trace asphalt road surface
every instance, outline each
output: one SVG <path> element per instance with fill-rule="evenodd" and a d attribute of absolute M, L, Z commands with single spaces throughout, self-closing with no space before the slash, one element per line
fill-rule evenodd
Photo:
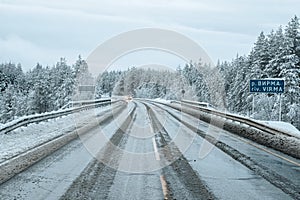
<path fill-rule="evenodd" d="M 165 105 L 139 100 L 128 101 L 127 107 L 109 119 L 83 134 L 20 173 L 0 185 L 0 199 L 131 199 L 221 199 L 300 199 L 300 161 L 296 159 L 233 134 L 205 123 L 187 114 L 182 113 Z"/>

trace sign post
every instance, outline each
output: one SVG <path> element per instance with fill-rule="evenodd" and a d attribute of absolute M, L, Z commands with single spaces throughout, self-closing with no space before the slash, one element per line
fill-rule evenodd
<path fill-rule="evenodd" d="M 252 104 L 252 114 L 254 114 L 255 102 L 255 98 L 254 100 L 255 94 L 253 92 L 252 96 L 253 94 L 253 98 L 252 101 L 253 99 Z"/>
<path fill-rule="evenodd" d="M 279 101 L 279 121 L 281 121 L 281 108 L 282 104 L 281 100 L 281 94 L 284 93 L 284 80 L 282 79 L 259 79 L 255 80 L 250 80 L 250 93 L 269 93 L 278 94 L 280 95 L 279 98 L 280 98 Z M 254 101 L 254 94 L 253 95 L 252 115 L 254 112 L 254 106 L 255 108 Z"/>
<path fill-rule="evenodd" d="M 280 96 L 279 95 L 280 100 L 279 98 L 280 103 L 279 110 L 279 121 L 281 121 L 282 117 L 281 118 L 282 112 L 282 103 L 281 94 L 279 94 Z"/>
<path fill-rule="evenodd" d="M 185 90 L 183 88 L 181 92 L 182 94 L 182 99 L 184 99 Z"/>

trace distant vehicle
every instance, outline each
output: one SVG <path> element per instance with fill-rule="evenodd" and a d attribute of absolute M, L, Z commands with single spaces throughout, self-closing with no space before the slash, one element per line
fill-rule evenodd
<path fill-rule="evenodd" d="M 127 95 L 129 96 L 124 96 L 125 100 L 130 101 L 133 99 L 132 96 Z"/>

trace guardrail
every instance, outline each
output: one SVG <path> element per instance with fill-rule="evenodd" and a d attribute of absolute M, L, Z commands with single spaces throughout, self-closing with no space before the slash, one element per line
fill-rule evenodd
<path fill-rule="evenodd" d="M 300 136 L 290 134 L 290 133 L 282 131 L 260 123 L 255 121 L 256 120 L 250 119 L 245 117 L 232 114 L 228 113 L 221 112 L 214 109 L 211 109 L 200 106 L 202 105 L 196 104 L 199 102 L 184 100 L 180 101 L 177 101 L 177 102 L 192 108 L 197 108 L 197 109 L 205 112 L 211 114 L 228 119 L 242 123 L 243 123 L 249 126 L 254 127 L 258 129 L 269 133 L 270 134 L 274 135 L 277 134 L 282 134 L 286 135 L 290 137 L 296 137 L 300 139 Z"/>
<path fill-rule="evenodd" d="M 187 100 L 182 99 L 184 100 L 182 100 L 180 101 L 186 103 L 199 106 L 207 108 L 217 109 L 216 106 L 213 105 L 209 103 L 205 102 L 199 102 Z"/>
<path fill-rule="evenodd" d="M 81 106 L 95 104 L 103 102 L 109 102 L 113 100 L 110 98 L 104 98 L 106 99 L 101 99 L 89 100 L 75 101 L 71 101 L 67 104 L 60 109 L 62 109 L 71 108 Z"/>
<path fill-rule="evenodd" d="M 10 122 L 6 124 L 2 127 L 0 129 L 0 133 L 4 133 L 5 134 L 18 128 L 22 126 L 25 126 L 31 123 L 34 123 L 43 121 L 71 114 L 76 112 L 80 112 L 80 111 L 89 109 L 102 106 L 107 105 L 118 102 L 123 100 L 117 100 L 113 101 L 110 99 L 104 99 L 102 102 L 101 99 L 94 101 L 86 101 L 84 106 L 83 106 L 61 110 L 55 111 L 48 113 L 44 113 L 22 117 L 16 120 Z"/>
<path fill-rule="evenodd" d="M 76 130 L 71 131 L 57 137 L 52 138 L 45 142 L 43 142 L 17 155 L 14 155 L 6 160 L 0 163 L 0 184 L 1 184 L 8 180 L 22 171 L 28 168 L 42 159 L 47 156 L 59 149 L 73 140 L 84 134 L 88 133 L 88 131 L 110 119 L 116 114 L 120 112 L 125 108 L 121 104 L 116 106 L 112 112 L 105 112 L 100 116 L 96 118 L 92 118 L 90 122 L 83 126 L 76 128 Z M 117 102 L 119 101 L 114 101 Z"/>
<path fill-rule="evenodd" d="M 205 122 L 210 123 L 215 126 L 219 127 L 227 131 L 251 140 L 262 145 L 269 147 L 282 152 L 298 159 L 300 159 L 300 137 L 296 135 L 281 131 L 255 121 L 244 117 L 222 112 L 216 110 L 194 105 L 180 101 L 173 101 L 169 103 L 161 102 L 150 100 L 145 100 L 147 101 L 164 105 L 188 114 L 197 118 Z"/>

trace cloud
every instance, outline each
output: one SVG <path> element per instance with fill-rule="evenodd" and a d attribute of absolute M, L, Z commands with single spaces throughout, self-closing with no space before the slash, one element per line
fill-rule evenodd
<path fill-rule="evenodd" d="M 0 38 L 0 58 L 1 62 L 6 62 L 21 63 L 24 70 L 24 72 L 34 67 L 38 62 L 43 65 L 46 66 L 46 65 L 51 66 L 55 64 L 61 57 L 66 57 L 70 62 L 74 62 L 79 53 L 75 54 L 76 51 L 70 52 L 69 50 L 45 48 L 37 45 L 28 40 L 26 40 L 16 35 L 13 35 L 6 38 Z"/>
<path fill-rule="evenodd" d="M 225 60 L 231 59 L 238 52 L 242 54 L 248 53 L 260 31 L 268 32 L 272 29 L 276 29 L 279 23 L 285 25 L 294 14 L 300 15 L 299 10 L 300 1 L 296 0 L 246 0 L 171 0 L 125 0 L 121 1 L 113 0 L 83 0 L 50 0 L 2 0 L 0 4 L 0 22 L 1 26 L 0 35 L 1 50 L 0 61 L 14 60 L 26 63 L 27 66 L 33 66 L 37 62 L 43 62 L 49 64 L 53 64 L 62 56 L 70 57 L 73 61 L 79 54 L 86 55 L 102 42 L 120 33 L 134 29 L 148 27 L 165 28 L 181 32 L 203 45 L 215 62 L 218 58 Z"/>
<path fill-rule="evenodd" d="M 17 36 L 10 36 L 6 38 L 0 38 L 0 47 L 1 45 L 0 52 L 0 58 L 2 62 L 18 62 L 27 63 L 31 61 L 32 57 L 36 57 L 43 56 L 41 49 L 30 42 L 22 39 Z M 34 67 L 31 65 L 26 67 L 31 68 Z"/>

